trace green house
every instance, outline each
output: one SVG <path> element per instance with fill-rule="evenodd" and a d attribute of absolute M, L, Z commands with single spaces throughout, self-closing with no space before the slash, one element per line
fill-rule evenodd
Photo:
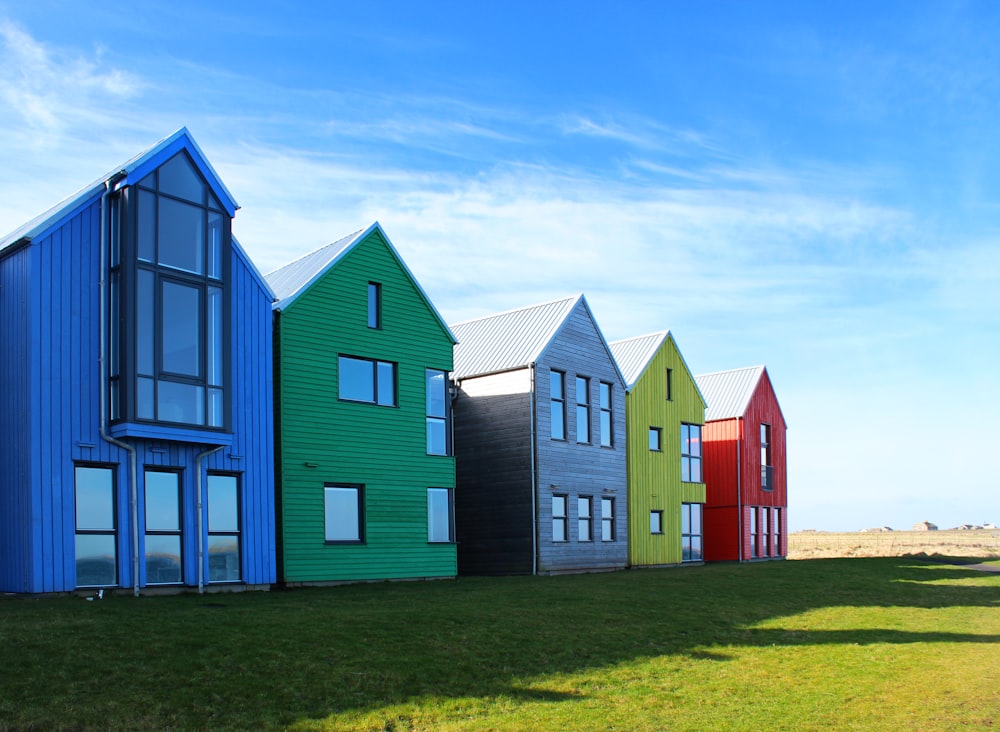
<path fill-rule="evenodd" d="M 608 343 L 626 381 L 629 565 L 634 566 L 659 566 L 703 561 L 702 507 L 706 499 L 706 490 L 702 472 L 701 434 L 707 405 L 670 331 L 662 332 Z"/>
<path fill-rule="evenodd" d="M 374 224 L 270 273 L 266 278 L 278 298 L 274 306 L 277 524 L 279 581 L 290 584 L 456 576 L 457 570 L 454 522 L 455 461 L 453 456 L 449 383 L 455 338 L 378 223 Z"/>

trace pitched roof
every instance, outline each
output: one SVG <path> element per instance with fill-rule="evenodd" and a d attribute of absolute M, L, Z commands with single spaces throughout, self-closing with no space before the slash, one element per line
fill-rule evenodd
<path fill-rule="evenodd" d="M 655 333 L 609 342 L 609 347 L 624 377 L 627 388 L 631 389 L 641 376 L 660 347 L 670 334 L 666 329 Z"/>
<path fill-rule="evenodd" d="M 376 221 L 367 228 L 353 233 L 316 250 L 266 275 L 266 280 L 275 293 L 277 298 L 273 308 L 280 311 L 286 308 L 347 255 L 356 246 L 374 233 L 378 233 L 403 271 L 423 298 L 439 323 L 452 340 L 456 340 L 455 336 L 402 258 L 380 224 Z"/>
<path fill-rule="evenodd" d="M 454 374 L 456 378 L 489 374 L 525 367 L 537 361 L 565 322 L 574 308 L 583 298 L 582 293 L 570 297 L 499 313 L 452 325 L 452 329 L 458 340 L 454 355 Z"/>
<path fill-rule="evenodd" d="M 758 384 L 765 371 L 765 365 L 759 365 L 696 376 L 696 381 L 707 402 L 706 421 L 737 418 L 743 416 Z"/>
<path fill-rule="evenodd" d="M 182 149 L 187 150 L 195 164 L 231 217 L 239 207 L 186 128 L 182 128 L 78 191 L 47 211 L 0 239 L 0 252 L 24 239 L 32 239 L 42 234 L 50 227 L 102 193 L 109 182 L 117 189 L 138 181 L 167 159 Z"/>

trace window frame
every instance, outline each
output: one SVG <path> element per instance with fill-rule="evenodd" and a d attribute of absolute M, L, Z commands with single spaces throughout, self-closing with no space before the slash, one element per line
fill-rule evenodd
<path fill-rule="evenodd" d="M 681 534 L 682 562 L 695 562 L 704 561 L 704 545 L 703 504 L 695 502 L 681 502 Z M 697 509 L 697 524 L 698 532 L 693 529 L 694 525 L 693 518 Z M 695 540 L 697 538 L 697 556 L 693 556 Z"/>
<path fill-rule="evenodd" d="M 563 441 L 567 440 L 566 409 L 565 398 L 566 372 L 554 369 L 550 369 L 549 383 L 550 387 L 550 439 Z M 556 414 L 560 414 L 558 435 L 556 429 L 556 420 L 551 418 Z M 559 379 L 559 391 L 553 389 L 555 378 Z"/>
<path fill-rule="evenodd" d="M 601 504 L 601 542 L 613 542 L 617 540 L 615 521 L 615 499 L 612 497 L 602 496 L 600 500 Z M 607 507 L 611 507 L 609 511 L 605 511 Z"/>
<path fill-rule="evenodd" d="M 75 587 L 80 588 L 103 587 L 117 587 L 119 583 L 118 493 L 116 466 L 107 464 L 78 462 L 74 464 L 74 553 Z M 110 479 L 111 528 L 81 527 L 80 520 L 81 487 L 80 470 L 93 471 L 104 471 Z M 107 583 L 81 584 L 79 580 L 80 575 L 79 564 L 80 550 L 79 552 L 80 537 L 91 537 L 90 536 L 111 537 L 113 578 L 111 582 Z"/>
<path fill-rule="evenodd" d="M 209 562 L 207 577 L 210 584 L 238 583 L 243 581 L 243 550 L 242 481 L 242 475 L 238 473 L 222 471 L 208 471 L 206 475 L 205 518 L 206 531 L 208 539 L 206 543 L 205 552 Z M 232 478 L 235 482 L 235 506 L 236 528 L 232 529 L 217 530 L 212 527 L 212 478 Z M 212 580 L 211 543 L 212 536 L 219 537 L 231 537 L 236 539 L 237 576 L 233 578 L 220 579 Z"/>
<path fill-rule="evenodd" d="M 587 495 L 577 495 L 577 541 L 583 543 L 593 542 L 594 538 L 593 527 L 593 496 Z M 581 511 L 585 507 L 587 511 Z"/>
<path fill-rule="evenodd" d="M 111 250 L 108 275 L 111 284 L 107 306 L 109 381 L 105 398 L 112 424 L 130 422 L 183 427 L 220 432 L 231 431 L 232 375 L 232 317 L 230 297 L 232 285 L 232 243 L 231 218 L 187 151 L 181 150 L 137 182 L 111 197 L 108 209 Z M 173 311 L 163 305 L 164 294 L 170 284 L 197 291 L 197 375 L 167 369 L 165 341 L 168 321 Z M 197 223 L 199 272 L 175 262 L 168 263 L 159 251 L 162 237 L 177 236 L 165 224 L 161 226 L 161 210 L 177 203 L 197 210 Z M 180 193 L 161 181 L 162 172 L 181 156 L 201 187 L 201 202 Z M 182 414 L 175 420 L 162 415 L 173 405 L 160 389 L 187 390 L 180 410 L 194 409 L 193 420 Z M 148 367 L 139 363 L 147 358 L 153 359 Z"/>
<path fill-rule="evenodd" d="M 338 353 L 337 362 L 337 393 L 338 401 L 359 404 L 367 404 L 380 407 L 398 408 L 398 363 L 384 360 L 358 356 L 350 354 Z M 352 361 L 371 365 L 371 377 L 372 399 L 356 399 L 343 396 L 343 361 Z M 392 404 L 379 402 L 380 393 L 379 366 L 390 366 L 392 370 Z"/>
<path fill-rule="evenodd" d="M 382 285 L 380 282 L 368 281 L 367 286 L 367 324 L 369 329 L 379 330 L 383 329 Z"/>
<path fill-rule="evenodd" d="M 183 585 L 184 581 L 185 555 L 184 538 L 184 504 L 183 473 L 180 468 L 176 468 L 156 466 L 148 466 L 144 468 L 143 479 L 143 566 L 146 585 L 171 586 Z M 177 496 L 177 529 L 150 529 L 149 476 L 153 474 L 175 476 Z M 158 536 L 177 536 L 178 570 L 179 577 L 176 581 L 160 582 L 151 582 L 150 577 L 149 558 L 150 560 L 149 538 Z"/>
<path fill-rule="evenodd" d="M 590 383 L 590 377 L 575 375 L 575 396 L 576 444 L 591 444 L 591 431 L 590 418 L 591 414 Z M 583 400 L 581 403 L 581 387 Z"/>
<path fill-rule="evenodd" d="M 455 544 L 455 534 L 454 503 L 454 489 L 450 488 L 432 487 L 427 487 L 427 517 L 428 525 L 427 542 L 430 544 Z M 445 493 L 447 520 L 448 524 L 447 529 L 447 538 L 434 538 L 432 516 L 432 495 L 440 492 Z"/>
<path fill-rule="evenodd" d="M 686 483 L 704 483 L 702 456 L 702 425 L 686 423 L 681 423 L 681 482 Z M 694 479 L 694 469 L 697 465 L 697 479 Z M 692 439 L 692 432 L 697 430 L 697 437 Z M 696 446 L 696 451 L 692 451 L 692 446 Z"/>
<path fill-rule="evenodd" d="M 665 369 L 665 391 L 666 401 L 673 401 L 673 369 L 669 367 Z"/>
<path fill-rule="evenodd" d="M 323 487 L 324 527 L 324 544 L 329 545 L 366 545 L 365 490 L 365 486 L 361 484 L 329 483 L 324 483 Z M 357 539 L 350 539 L 330 538 L 330 527 L 329 516 L 330 506 L 328 502 L 329 491 L 353 491 L 355 495 L 355 518 L 357 525 Z"/>
<path fill-rule="evenodd" d="M 658 427 L 650 426 L 648 435 L 649 439 L 649 451 L 656 452 L 663 452 L 662 433 L 662 428 Z M 656 446 L 653 445 L 653 438 L 655 434 Z"/>
<path fill-rule="evenodd" d="M 613 411 L 614 397 L 614 392 L 613 385 L 609 382 L 599 381 L 599 400 L 600 418 L 599 422 L 600 434 L 600 446 L 610 448 L 614 448 L 614 415 Z"/>
<path fill-rule="evenodd" d="M 553 543 L 569 543 L 569 538 L 568 533 L 569 505 L 568 500 L 569 496 L 565 493 L 552 493 L 551 498 L 552 526 L 552 539 Z M 557 501 L 562 501 L 562 508 L 561 512 L 557 512 Z M 560 532 L 556 530 L 557 525 L 561 528 Z M 561 533 L 562 538 L 556 538 L 559 533 Z"/>
<path fill-rule="evenodd" d="M 451 401 L 449 392 L 450 378 L 449 372 L 439 369 L 425 368 L 425 401 L 426 451 L 427 455 L 444 456 L 453 456 L 452 421 Z M 441 396 L 444 415 L 432 414 L 432 397 L 431 392 L 432 378 L 437 375 L 441 375 L 443 382 L 443 392 Z M 441 425 L 444 430 L 444 448 L 442 452 L 432 451 L 431 437 L 432 425 Z"/>
<path fill-rule="evenodd" d="M 774 490 L 774 472 L 772 462 L 772 432 L 771 425 L 767 423 L 760 423 L 761 461 L 761 490 L 771 492 Z"/>
<path fill-rule="evenodd" d="M 655 509 L 650 511 L 650 535 L 664 535 L 663 526 L 663 517 L 664 511 L 661 509 Z M 655 530 L 653 525 L 654 521 L 655 516 L 657 527 Z"/>
<path fill-rule="evenodd" d="M 749 507 L 750 517 L 750 529 L 749 533 L 750 541 L 750 558 L 756 558 L 759 556 L 758 537 L 758 524 L 757 507 L 754 506 Z"/>

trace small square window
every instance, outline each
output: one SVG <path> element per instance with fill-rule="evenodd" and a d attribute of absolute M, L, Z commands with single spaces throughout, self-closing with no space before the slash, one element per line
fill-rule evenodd
<path fill-rule="evenodd" d="M 363 519 L 363 489 L 359 486 L 334 486 L 324 486 L 325 512 L 325 538 L 326 542 L 345 543 L 360 543 L 364 542 Z"/>
<path fill-rule="evenodd" d="M 663 534 L 662 523 L 663 510 L 654 510 L 650 512 L 650 534 Z"/>

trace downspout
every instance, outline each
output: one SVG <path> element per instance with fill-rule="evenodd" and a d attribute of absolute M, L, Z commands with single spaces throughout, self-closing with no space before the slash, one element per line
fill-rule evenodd
<path fill-rule="evenodd" d="M 107 432 L 107 404 L 110 380 L 106 355 L 107 351 L 107 283 L 108 253 L 111 245 L 107 222 L 107 200 L 115 184 L 128 174 L 124 171 L 120 171 L 105 181 L 105 188 L 100 201 L 100 279 L 99 283 L 100 301 L 100 351 L 99 355 L 101 382 L 99 431 L 102 439 L 128 452 L 130 467 L 130 506 L 133 550 L 132 565 L 134 596 L 139 597 L 139 559 L 137 493 L 137 452 L 135 447 L 125 442 L 112 437 Z"/>
<path fill-rule="evenodd" d="M 199 453 L 196 457 L 195 465 L 197 497 L 197 550 L 198 572 L 198 594 L 204 594 L 204 556 L 203 517 L 203 496 L 205 484 L 203 480 L 201 467 L 203 458 L 221 449 L 225 446 L 223 444 Z"/>
<path fill-rule="evenodd" d="M 744 546 L 743 537 L 743 523 L 742 519 L 743 507 L 741 497 L 741 460 L 742 424 L 742 417 L 737 417 L 736 463 L 737 473 L 737 490 L 738 536 L 739 545 L 738 554 L 738 562 L 743 563 L 743 550 Z"/>
<path fill-rule="evenodd" d="M 536 464 L 535 403 L 535 371 L 536 365 L 533 361 L 529 366 L 530 379 L 529 402 L 530 467 L 532 499 L 531 498 L 532 520 L 532 575 L 538 575 L 538 536 L 539 532 L 538 519 L 538 502 Z"/>

